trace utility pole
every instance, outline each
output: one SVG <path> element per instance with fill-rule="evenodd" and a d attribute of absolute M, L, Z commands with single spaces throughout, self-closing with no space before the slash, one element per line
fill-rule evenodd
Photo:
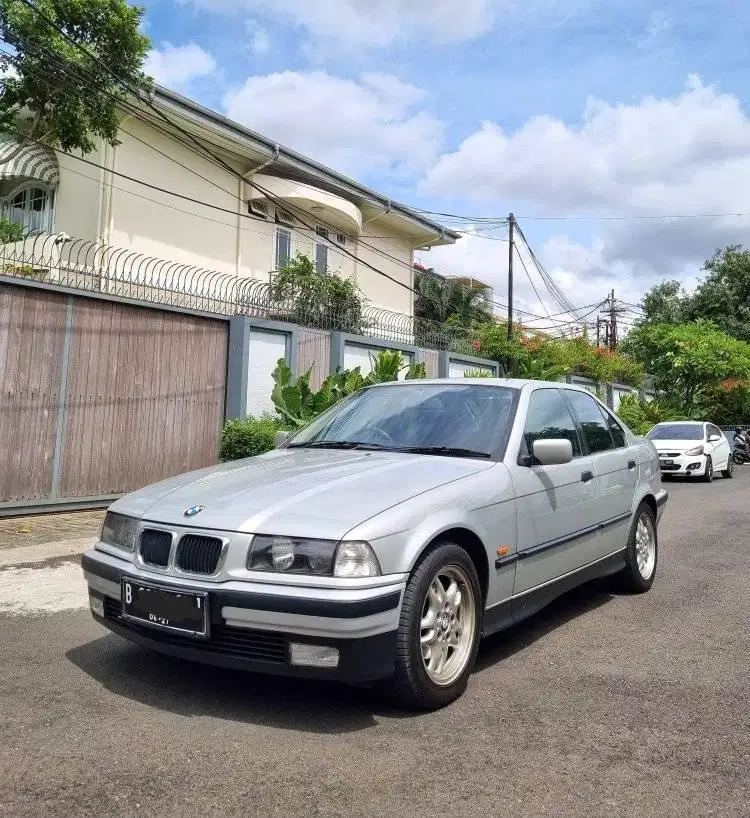
<path fill-rule="evenodd" d="M 617 347 L 617 313 L 614 288 L 612 290 L 610 296 L 609 310 L 610 314 L 610 327 L 609 348 L 614 351 Z"/>
<path fill-rule="evenodd" d="M 510 342 L 513 336 L 513 290 L 514 256 L 515 242 L 514 229 L 515 221 L 514 214 L 510 212 L 508 222 L 509 248 L 508 271 L 508 320 L 507 337 Z"/>

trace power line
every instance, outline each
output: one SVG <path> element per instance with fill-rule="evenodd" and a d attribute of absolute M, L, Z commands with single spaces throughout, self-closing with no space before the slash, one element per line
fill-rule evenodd
<path fill-rule="evenodd" d="M 288 202 L 281 202 L 269 191 L 257 183 L 247 179 L 245 175 L 239 173 L 192 134 L 170 119 L 149 100 L 143 100 L 140 88 L 134 88 L 117 75 L 98 57 L 90 52 L 86 47 L 69 36 L 65 31 L 29 0 L 21 0 L 27 7 L 31 9 L 43 20 L 76 48 L 104 69 L 116 82 L 143 102 L 160 118 L 180 134 L 191 142 L 197 150 L 198 154 L 208 158 L 244 183 L 245 183 L 262 193 L 267 199 L 283 209 L 290 210 Z M 352 258 L 359 264 L 371 270 L 416 295 L 419 295 L 412 287 L 398 280 L 352 253 L 347 249 L 341 247 L 335 243 L 326 235 L 317 237 L 324 240 L 336 251 Z M 398 262 L 403 263 L 378 248 L 373 247 L 363 242 L 363 245 L 368 247 L 382 256 L 390 258 Z M 559 304 L 568 308 L 570 312 L 574 312 L 573 305 L 563 297 L 558 299 Z M 502 223 L 501 219 L 484 219 L 473 219 L 486 223 L 492 223 L 496 226 Z M 106 172 L 114 173 L 137 183 L 143 182 L 103 167 Z M 299 222 L 313 234 L 316 228 L 307 224 L 303 219 L 298 217 Z M 217 208 L 229 213 L 234 217 L 240 215 L 251 218 L 250 214 L 242 214 L 223 208 Z M 523 237 L 537 267 L 542 273 L 543 269 Z M 161 192 L 172 193 L 162 188 L 144 183 L 148 186 Z M 188 197 L 180 197 L 198 204 L 206 204 Z M 86 75 L 85 70 L 76 66 L 76 74 L 79 69 L 82 76 Z M 196 174 L 209 183 L 217 184 L 199 174 Z M 99 164 L 90 161 L 91 160 L 80 160 L 96 166 Z M 118 104 L 122 104 L 122 100 L 117 96 Z M 534 316 L 533 314 L 523 311 L 523 314 Z M 551 285 L 545 279 L 548 289 Z M 408 264 L 409 270 L 413 269 L 411 264 Z M 173 134 L 169 134 L 170 138 L 175 138 Z M 151 125 L 155 127 L 155 123 L 150 121 Z M 219 186 L 225 193 L 229 192 Z M 543 272 L 543 279 L 547 273 Z M 108 93 L 102 89 L 98 89 L 103 92 Z M 129 106 L 130 111 L 135 110 Z M 562 295 L 560 290 L 557 294 Z M 67 66 L 63 67 L 68 70 Z"/>

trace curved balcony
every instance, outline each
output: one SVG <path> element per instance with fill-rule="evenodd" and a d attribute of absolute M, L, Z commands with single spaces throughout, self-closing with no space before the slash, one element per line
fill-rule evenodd
<path fill-rule="evenodd" d="M 362 214 L 357 206 L 338 196 L 303 183 L 259 174 L 252 178 L 257 185 L 266 190 L 274 197 L 304 211 L 315 221 L 334 227 L 351 236 L 359 236 L 362 230 Z M 248 184 L 246 193 L 249 199 L 263 199 L 264 194 Z"/>

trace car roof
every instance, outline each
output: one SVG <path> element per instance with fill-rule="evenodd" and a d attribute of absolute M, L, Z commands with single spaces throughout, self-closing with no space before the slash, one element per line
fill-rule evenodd
<path fill-rule="evenodd" d="M 691 420 L 682 420 L 680 421 L 666 421 L 655 424 L 655 426 L 668 425 L 672 426 L 675 425 L 684 425 L 707 424 L 709 421 Z"/>
<path fill-rule="evenodd" d="M 480 386 L 499 386 L 519 390 L 528 387 L 540 386 L 564 388 L 589 393 L 585 388 L 572 384 L 561 382 L 524 379 L 500 378 L 467 378 L 444 378 L 417 379 L 383 383 L 374 385 L 375 388 L 392 387 L 404 387 L 420 385 L 451 385 L 468 384 Z"/>

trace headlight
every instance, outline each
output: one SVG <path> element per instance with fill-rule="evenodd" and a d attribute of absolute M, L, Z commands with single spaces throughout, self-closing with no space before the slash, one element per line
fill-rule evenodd
<path fill-rule="evenodd" d="M 686 451 L 684 455 L 691 456 L 698 456 L 704 454 L 704 445 L 699 446 L 695 447 Z"/>
<path fill-rule="evenodd" d="M 138 519 L 111 512 L 107 512 L 100 536 L 101 541 L 107 544 L 129 551 L 134 551 L 135 539 L 139 523 Z"/>
<path fill-rule="evenodd" d="M 336 541 L 261 535 L 256 535 L 251 543 L 246 563 L 247 569 L 253 571 L 265 571 L 295 574 L 346 577 L 363 577 L 380 575 L 380 568 L 377 559 L 368 543 L 340 543 Z"/>

